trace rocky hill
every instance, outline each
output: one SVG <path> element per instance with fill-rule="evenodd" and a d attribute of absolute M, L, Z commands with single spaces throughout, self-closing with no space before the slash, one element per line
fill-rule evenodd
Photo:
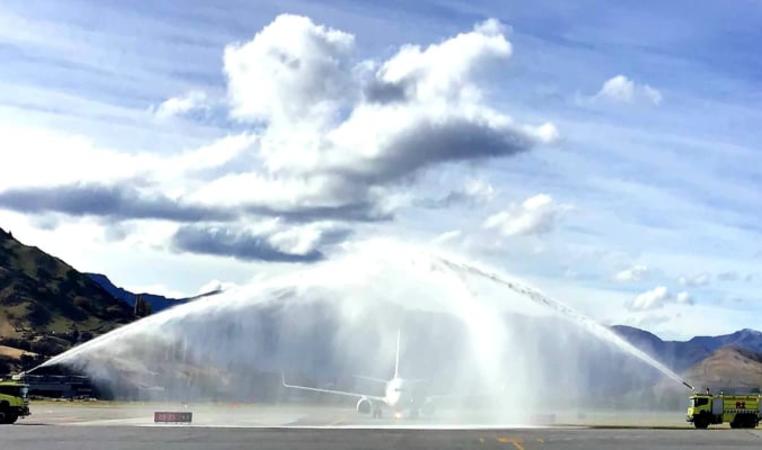
<path fill-rule="evenodd" d="M 22 244 L 8 232 L 0 229 L 0 347 L 0 373 L 12 366 L 16 369 L 24 357 L 31 364 L 31 359 L 40 358 L 60 352 L 77 343 L 115 328 L 134 319 L 131 308 L 123 302 L 116 299 L 103 289 L 89 277 L 77 271 L 64 262 L 36 248 Z"/>

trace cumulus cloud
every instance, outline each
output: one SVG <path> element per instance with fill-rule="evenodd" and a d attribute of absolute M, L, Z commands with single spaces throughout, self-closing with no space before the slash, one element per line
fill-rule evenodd
<path fill-rule="evenodd" d="M 181 96 L 173 97 L 166 100 L 157 106 L 151 109 L 151 112 L 159 119 L 165 120 L 174 117 L 185 115 L 195 111 L 205 110 L 208 109 L 206 92 L 193 90 Z"/>
<path fill-rule="evenodd" d="M 632 104 L 633 103 L 646 103 L 654 105 L 658 105 L 662 102 L 663 97 L 660 91 L 646 84 L 639 84 L 625 76 L 620 74 L 613 77 L 605 81 L 599 92 L 592 99 L 596 101 L 603 101 Z"/>
<path fill-rule="evenodd" d="M 691 305 L 694 303 L 692 298 L 687 292 L 683 291 L 675 295 L 665 286 L 660 286 L 642 293 L 637 296 L 628 304 L 628 308 L 632 310 L 650 310 L 662 308 L 665 304 L 672 303 Z"/>
<path fill-rule="evenodd" d="M 640 281 L 649 274 L 649 269 L 647 266 L 638 264 L 631 267 L 618 272 L 614 276 L 614 280 L 620 282 L 636 282 Z"/>
<path fill-rule="evenodd" d="M 447 163 L 511 156 L 559 138 L 554 124 L 524 124 L 491 107 L 483 92 L 482 73 L 505 63 L 513 51 L 498 21 L 490 20 L 455 36 L 427 46 L 406 44 L 386 60 L 358 60 L 354 54 L 354 35 L 315 23 L 305 16 L 281 15 L 246 42 L 229 45 L 223 54 L 231 116 L 257 131 L 227 138 L 212 146 L 176 155 L 121 153 L 99 149 L 87 142 L 66 143 L 65 157 L 53 158 L 48 177 L 15 176 L 10 169 L 5 186 L 13 189 L 36 180 L 48 180 L 45 186 L 72 186 L 86 184 L 132 184 L 136 178 L 149 178 L 159 198 L 181 198 L 209 209 L 221 207 L 261 214 L 316 219 L 321 215 L 349 220 L 377 220 L 392 217 L 385 200 L 400 179 L 411 180 L 422 171 Z M 203 106 L 208 99 L 202 92 L 192 91 L 186 95 L 167 100 L 156 108 L 156 115 L 164 117 L 187 113 Z M 61 147 L 61 142 L 48 142 L 33 135 L 18 139 L 25 147 L 29 139 L 38 141 L 37 148 Z M 66 212 L 95 214 L 97 208 L 71 207 Z M 34 198 L 41 209 L 62 210 L 38 197 Z M 31 155 L 29 167 L 47 163 L 40 155 Z M 396 101 L 378 101 L 383 95 L 395 97 Z M 65 194 L 74 196 L 72 187 Z"/>
<path fill-rule="evenodd" d="M 394 200 L 402 181 L 407 188 L 423 178 L 418 175 L 445 165 L 509 157 L 558 140 L 558 131 L 552 123 L 524 123 L 491 106 L 485 85 L 485 73 L 503 68 L 513 51 L 498 20 L 488 20 L 467 31 L 429 45 L 405 44 L 387 58 L 357 58 L 354 35 L 315 23 L 305 16 L 281 15 L 245 42 L 227 45 L 223 58 L 230 116 L 251 131 L 224 138 L 201 148 L 172 154 L 159 152 L 129 153 L 100 148 L 95 143 L 79 138 L 69 139 L 8 130 L 15 150 L 14 165 L 35 169 L 24 173 L 6 164 L 0 165 L 0 207 L 30 213 L 49 212 L 125 219 L 162 219 L 199 225 L 182 227 L 174 237 L 177 249 L 202 253 L 231 255 L 246 259 L 316 260 L 321 256 L 310 242 L 323 242 L 330 233 L 323 231 L 319 240 L 303 229 L 298 239 L 289 234 L 263 236 L 233 225 L 261 221 L 266 215 L 303 226 L 322 221 L 374 221 L 391 219 L 399 205 Z M 209 99 L 204 93 L 193 91 L 152 108 L 157 117 L 169 118 L 208 108 Z M 530 206 L 522 213 L 529 225 L 518 226 L 517 233 L 530 233 L 546 228 L 556 215 L 542 205 Z M 474 184 L 446 200 L 489 198 L 491 187 Z"/>
<path fill-rule="evenodd" d="M 711 281 L 711 275 L 707 273 L 698 273 L 700 274 L 681 276 L 678 279 L 679 284 L 684 286 L 695 287 L 699 287 L 708 285 Z"/>
<path fill-rule="evenodd" d="M 529 235 L 543 234 L 553 230 L 562 214 L 571 208 L 567 205 L 559 205 L 547 194 L 539 194 L 526 199 L 522 204 L 511 206 L 508 210 L 497 213 L 487 218 L 483 224 L 484 229 L 494 229 L 506 236 Z"/>
<path fill-rule="evenodd" d="M 239 120 L 265 124 L 257 152 L 262 170 L 236 174 L 199 194 L 206 202 L 235 201 L 261 208 L 274 208 L 284 204 L 277 194 L 271 201 L 251 193 L 261 189 L 236 189 L 232 196 L 230 185 L 249 182 L 270 192 L 287 192 L 291 208 L 329 209 L 361 204 L 372 206 L 383 196 L 378 194 L 394 182 L 441 163 L 509 156 L 557 139 L 559 133 L 552 124 L 527 125 L 489 107 L 483 97 L 479 74 L 491 66 L 504 62 L 511 55 L 511 45 L 502 34 L 496 20 L 481 24 L 473 30 L 428 46 L 406 45 L 386 61 L 356 61 L 353 56 L 354 37 L 347 33 L 316 24 L 306 17 L 285 15 L 279 17 L 248 42 L 229 46 L 225 53 L 225 69 L 228 79 L 228 93 L 235 117 Z"/>
<path fill-rule="evenodd" d="M 353 82 L 350 56 L 354 47 L 354 35 L 316 24 L 306 17 L 286 14 L 281 15 L 255 35 L 251 41 L 226 47 L 224 55 L 224 69 L 228 79 L 228 91 L 233 116 L 242 120 L 269 121 L 279 123 L 296 119 L 314 120 L 333 115 L 341 106 L 351 99 Z"/>

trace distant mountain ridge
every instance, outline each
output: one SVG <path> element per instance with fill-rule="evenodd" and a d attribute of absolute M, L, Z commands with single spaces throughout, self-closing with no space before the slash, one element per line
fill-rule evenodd
<path fill-rule="evenodd" d="M 637 347 L 679 372 L 683 371 L 707 358 L 719 349 L 730 346 L 734 346 L 740 349 L 762 354 L 762 332 L 750 329 L 743 329 L 730 334 L 717 336 L 698 336 L 686 341 L 664 341 L 652 333 L 637 328 L 620 325 L 611 327 L 615 332 Z"/>
<path fill-rule="evenodd" d="M 741 390 L 762 389 L 762 332 L 750 329 L 743 329 L 729 334 L 717 336 L 698 336 L 686 341 L 664 341 L 652 333 L 632 327 L 624 326 L 615 326 L 611 328 L 626 340 L 670 367 L 699 389 L 708 387 L 714 390 Z"/>
<path fill-rule="evenodd" d="M 124 302 L 131 307 L 134 307 L 137 297 L 140 295 L 150 304 L 152 312 L 156 313 L 165 309 L 187 303 L 197 299 L 214 295 L 221 293 L 221 289 L 213 290 L 193 297 L 181 298 L 176 299 L 154 294 L 144 293 L 135 293 L 115 285 L 106 275 L 95 273 L 84 273 L 114 297 Z"/>

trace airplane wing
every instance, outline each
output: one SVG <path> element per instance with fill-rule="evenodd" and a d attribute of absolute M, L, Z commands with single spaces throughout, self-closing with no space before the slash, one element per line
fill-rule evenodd
<path fill-rule="evenodd" d="M 348 397 L 357 398 L 365 398 L 380 402 L 384 402 L 384 398 L 380 396 L 357 393 L 352 392 L 335 390 L 288 384 L 285 379 L 285 375 L 282 373 L 282 385 L 287 388 L 292 389 L 314 392 L 330 394 Z"/>
<path fill-rule="evenodd" d="M 353 375 L 354 378 L 361 380 L 374 382 L 386 384 L 389 380 L 386 380 L 374 377 L 359 375 Z"/>

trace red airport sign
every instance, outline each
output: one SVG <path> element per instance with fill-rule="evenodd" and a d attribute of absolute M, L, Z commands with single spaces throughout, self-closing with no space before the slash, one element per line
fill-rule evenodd
<path fill-rule="evenodd" d="M 192 412 L 154 412 L 154 423 L 192 423 Z"/>

